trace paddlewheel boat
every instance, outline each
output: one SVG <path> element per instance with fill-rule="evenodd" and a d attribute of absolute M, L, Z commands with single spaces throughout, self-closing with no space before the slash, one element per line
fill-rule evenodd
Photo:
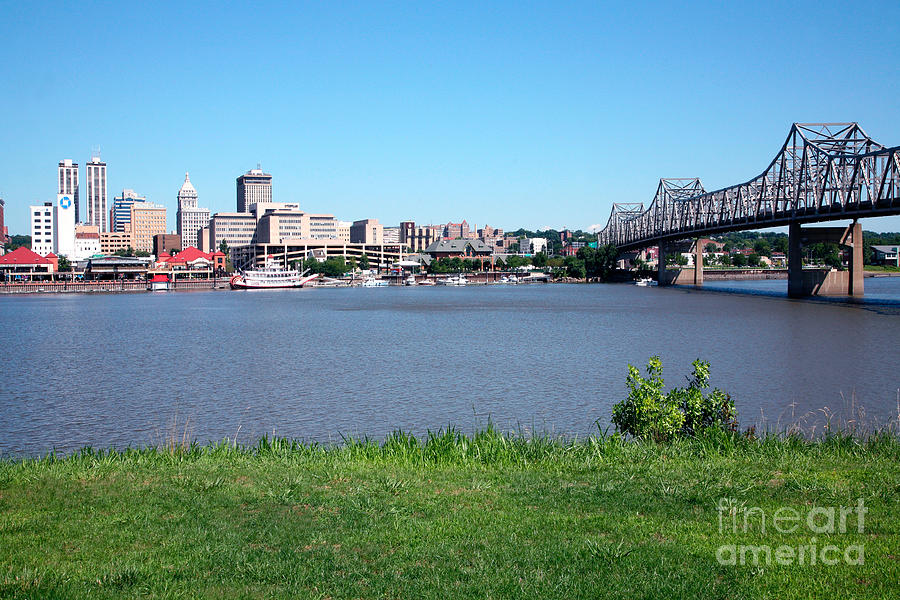
<path fill-rule="evenodd" d="M 303 287 L 318 278 L 319 274 L 307 275 L 308 271 L 285 270 L 269 256 L 264 267 L 256 269 L 241 271 L 230 280 L 230 288 L 235 289 L 263 289 L 296 288 Z"/>

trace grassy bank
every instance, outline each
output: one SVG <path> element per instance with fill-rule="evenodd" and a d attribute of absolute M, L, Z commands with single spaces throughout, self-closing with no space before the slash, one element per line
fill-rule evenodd
<path fill-rule="evenodd" d="M 170 450 L 148 449 L 114 453 L 85 451 L 67 458 L 0 462 L 0 596 L 28 598 L 199 597 L 394 598 L 594 598 L 598 597 L 697 598 L 891 597 L 900 585 L 900 441 L 890 435 L 862 441 L 841 435 L 811 442 L 796 438 L 743 439 L 718 436 L 663 445 L 596 438 L 575 441 L 511 438 L 489 430 L 469 437 L 449 431 L 422 441 L 396 434 L 381 444 L 354 441 L 332 448 L 266 439 L 254 447 L 234 449 L 226 444 Z M 818 546 L 864 546 L 864 565 L 763 564 L 719 564 L 716 552 L 726 545 L 808 546 L 812 537 Z M 813 507 L 856 507 L 861 497 L 866 508 L 862 534 L 852 513 L 845 533 L 813 534 L 805 523 L 792 533 L 777 533 L 770 520 L 762 533 L 760 513 L 771 519 L 778 509 L 795 509 L 804 518 Z M 755 506 L 748 531 L 743 531 L 742 515 Z"/>

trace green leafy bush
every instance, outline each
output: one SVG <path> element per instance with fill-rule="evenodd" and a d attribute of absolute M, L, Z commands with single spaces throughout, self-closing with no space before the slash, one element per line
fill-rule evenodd
<path fill-rule="evenodd" d="M 663 392 L 662 364 L 658 355 L 650 358 L 646 368 L 647 378 L 642 377 L 638 369 L 629 364 L 626 382 L 629 392 L 628 398 L 614 406 L 612 421 L 619 432 L 638 438 L 665 441 L 680 437 L 692 437 L 707 429 L 714 428 L 732 431 L 737 429 L 736 414 L 733 402 L 728 394 L 716 388 L 707 393 L 710 369 L 709 362 L 698 359 L 693 362 L 693 372 L 686 388 L 674 388 L 667 393 Z"/>

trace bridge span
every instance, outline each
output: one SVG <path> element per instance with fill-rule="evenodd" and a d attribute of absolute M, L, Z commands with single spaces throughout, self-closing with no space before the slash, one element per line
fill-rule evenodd
<path fill-rule="evenodd" d="M 794 297 L 820 293 L 862 295 L 862 233 L 858 218 L 900 214 L 900 146 L 886 147 L 869 137 L 857 123 L 795 123 L 777 155 L 760 175 L 746 182 L 710 192 L 705 191 L 699 178 L 661 178 L 651 204 L 645 208 L 643 203 L 614 203 L 607 226 L 597 234 L 600 244 L 614 244 L 621 252 L 659 245 L 661 258 L 666 246 L 681 240 L 701 238 L 725 232 L 789 226 L 789 295 Z M 849 272 L 820 273 L 804 272 L 801 259 L 803 244 L 830 241 L 852 248 Z M 848 219 L 854 222 L 849 228 L 802 228 L 803 224 Z M 694 284 L 702 284 L 702 246 L 698 243 L 695 249 L 700 260 L 693 275 Z M 673 281 L 666 273 L 664 260 L 660 260 L 659 283 L 664 285 Z"/>

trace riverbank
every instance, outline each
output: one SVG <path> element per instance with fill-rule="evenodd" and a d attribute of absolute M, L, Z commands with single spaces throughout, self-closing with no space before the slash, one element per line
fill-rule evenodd
<path fill-rule="evenodd" d="M 448 431 L 422 441 L 398 434 L 381 443 L 352 441 L 333 447 L 267 439 L 248 449 L 224 444 L 107 453 L 86 451 L 61 459 L 0 461 L 0 596 L 27 598 L 208 597 L 611 598 L 889 597 L 900 581 L 900 510 L 897 499 L 900 444 L 894 436 L 861 441 L 839 436 L 815 442 L 792 438 L 719 437 L 660 445 L 597 437 L 573 441 L 508 437 L 489 430 L 468 437 Z M 827 515 L 831 507 L 846 516 L 844 531 L 812 533 L 804 519 L 817 506 Z M 731 549 L 749 545 L 779 549 L 782 565 L 760 556 L 761 564 L 731 564 Z M 770 519 L 798 514 L 798 522 L 780 520 L 781 534 Z M 858 532 L 856 509 L 863 502 L 862 532 Z M 811 564 L 809 545 L 816 545 L 816 563 Z M 753 508 L 745 529 L 743 515 Z"/>

